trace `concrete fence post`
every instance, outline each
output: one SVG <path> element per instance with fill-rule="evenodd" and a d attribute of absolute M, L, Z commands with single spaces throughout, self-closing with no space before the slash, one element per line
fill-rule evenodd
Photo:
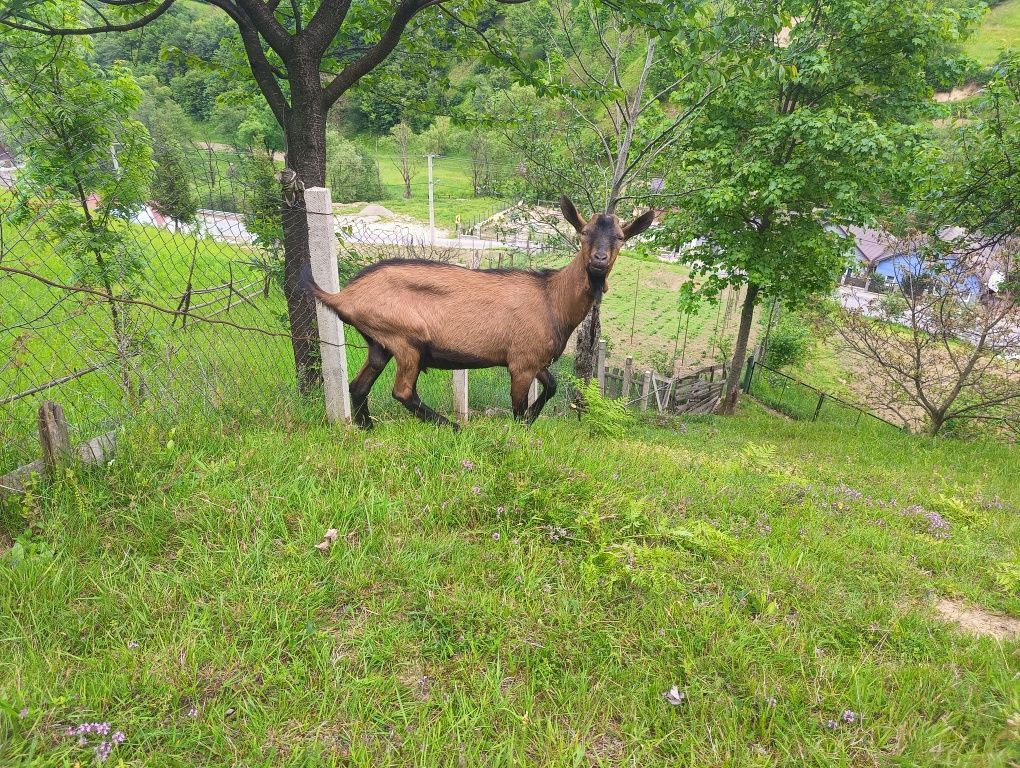
<path fill-rule="evenodd" d="M 316 307 L 327 419 L 333 422 L 351 422 L 351 411 L 344 327 L 338 316 L 318 301 Z M 339 291 L 339 281 L 337 255 L 337 244 L 330 190 L 323 187 L 310 187 L 304 193 L 309 234 L 309 250 L 312 274 L 317 284 L 326 291 L 333 293 Z"/>
<path fill-rule="evenodd" d="M 600 392 L 605 396 L 606 390 L 606 369 L 607 341 L 600 338 L 598 346 L 597 359 L 596 363 L 597 367 L 597 380 Z"/>
<path fill-rule="evenodd" d="M 465 368 L 452 371 L 452 381 L 455 416 L 460 423 L 467 423 L 469 415 L 468 380 L 468 372 Z"/>
<path fill-rule="evenodd" d="M 640 407 L 642 411 L 648 411 L 650 393 L 651 393 L 653 375 L 651 370 L 645 370 L 644 379 L 642 388 L 641 401 Z"/>
<path fill-rule="evenodd" d="M 467 423 L 469 416 L 469 401 L 468 372 L 465 368 L 452 371 L 452 385 L 455 416 L 460 423 Z M 480 265 L 480 253 L 476 250 L 468 265 L 470 269 L 478 269 Z"/>

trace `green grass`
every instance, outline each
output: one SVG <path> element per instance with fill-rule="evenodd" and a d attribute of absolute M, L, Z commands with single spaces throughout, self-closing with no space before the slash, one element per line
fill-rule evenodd
<path fill-rule="evenodd" d="M 105 303 L 85 294 L 74 295 L 24 276 L 0 276 L 4 298 L 0 311 L 0 348 L 11 352 L 0 368 L 0 399 L 101 363 L 111 363 L 105 368 L 0 407 L 0 474 L 37 457 L 35 414 L 42 398 L 54 399 L 63 405 L 76 444 L 117 426 L 131 408 L 120 387 L 111 317 Z M 168 409 L 193 399 L 200 390 L 205 397 L 227 387 L 236 396 L 239 388 L 262 395 L 268 389 L 286 387 L 293 378 L 293 365 L 286 339 L 239 330 L 223 325 L 191 324 L 187 330 L 171 326 L 172 316 L 141 307 L 121 307 L 140 355 L 131 360 L 133 378 L 143 371 L 150 391 L 157 392 L 156 401 Z M 128 236 L 146 264 L 134 298 L 173 310 L 185 289 L 192 255 L 197 259 L 192 286 L 198 290 L 227 283 L 232 273 L 236 286 L 252 297 L 252 304 L 235 299 L 228 313 L 226 291 L 194 297 L 192 308 L 199 316 L 215 313 L 218 320 L 278 333 L 285 331 L 283 293 L 274 284 L 267 299 L 259 293 L 263 274 L 245 263 L 253 257 L 249 249 L 148 227 L 130 226 Z M 8 224 L 5 262 L 66 285 L 75 283 L 75 267 L 55 252 L 40 226 L 14 229 Z"/>
<path fill-rule="evenodd" d="M 782 422 L 749 405 L 738 418 L 635 424 L 619 439 L 595 439 L 575 420 L 543 419 L 530 431 L 498 418 L 477 420 L 459 435 L 400 417 L 369 434 L 322 426 L 317 412 L 287 406 L 192 415 L 173 432 L 144 422 L 121 435 L 121 450 L 112 466 L 71 471 L 3 514 L 3 527 L 19 543 L 0 558 L 0 764 L 88 765 L 94 757 L 63 730 L 85 722 L 107 722 L 127 735 L 112 760 L 123 765 L 575 766 L 580 765 L 1009 765 L 1017 759 L 1018 645 L 965 634 L 935 618 L 934 597 L 963 598 L 985 608 L 1020 615 L 1020 599 L 995 586 L 995 567 L 1018 556 L 1020 492 L 1014 447 L 840 431 L 832 426 Z M 951 521 L 944 538 L 912 504 L 939 511 Z M 339 537 L 325 554 L 315 548 L 330 527 Z M 674 684 L 685 696 L 677 707 L 662 698 Z M 850 710 L 855 722 L 826 728 Z"/>
<path fill-rule="evenodd" d="M 468 156 L 455 155 L 436 158 L 433 162 L 434 197 L 436 224 L 453 234 L 456 216 L 460 215 L 462 225 L 466 227 L 507 207 L 508 203 L 491 197 L 475 197 L 471 181 L 471 162 Z M 399 167 L 399 159 L 388 149 L 371 141 L 363 141 L 363 147 L 377 162 L 385 197 L 378 202 L 396 213 L 412 217 L 423 222 L 428 222 L 428 176 L 425 158 L 415 158 L 418 163 L 411 184 L 412 198 L 404 198 L 404 187 Z"/>
<path fill-rule="evenodd" d="M 1020 41 L 1020 0 L 1006 0 L 989 10 L 977 30 L 963 45 L 964 52 L 986 65 L 993 64 L 1003 49 L 1017 46 Z"/>

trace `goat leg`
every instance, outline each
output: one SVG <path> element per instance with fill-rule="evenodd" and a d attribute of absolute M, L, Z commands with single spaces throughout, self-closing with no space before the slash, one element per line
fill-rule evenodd
<path fill-rule="evenodd" d="M 536 377 L 542 385 L 542 392 L 535 401 L 529 408 L 527 414 L 527 422 L 530 426 L 537 419 L 547 402 L 555 396 L 557 389 L 557 383 L 554 377 L 548 369 L 543 369 Z"/>

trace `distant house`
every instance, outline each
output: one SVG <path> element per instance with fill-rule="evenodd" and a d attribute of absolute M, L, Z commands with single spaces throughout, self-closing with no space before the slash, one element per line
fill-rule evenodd
<path fill-rule="evenodd" d="M 840 234 L 852 243 L 854 261 L 841 278 L 841 283 L 873 292 L 883 292 L 901 283 L 905 277 L 921 275 L 923 261 L 918 251 L 920 240 L 897 237 L 882 230 L 854 227 L 831 226 L 830 230 Z M 967 237 L 967 233 L 959 228 L 947 228 L 938 233 L 945 242 L 961 243 L 960 252 L 947 254 L 946 258 L 951 260 L 962 259 L 969 263 L 970 276 L 966 282 L 973 299 L 983 298 L 998 291 L 1010 270 L 1008 253 L 1000 245 L 985 245 L 979 240 Z"/>
<path fill-rule="evenodd" d="M 17 165 L 15 158 L 11 150 L 4 144 L 0 141 L 0 189 L 14 190 L 15 172 Z"/>

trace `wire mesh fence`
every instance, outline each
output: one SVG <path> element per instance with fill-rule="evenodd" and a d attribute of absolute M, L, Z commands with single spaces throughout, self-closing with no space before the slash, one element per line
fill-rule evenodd
<path fill-rule="evenodd" d="M 160 158 L 150 155 L 167 136 L 141 130 L 131 114 L 97 109 L 75 89 L 98 87 L 87 72 L 73 73 L 39 104 L 27 97 L 39 72 L 17 71 L 0 52 L 0 145 L 3 159 L 0 198 L 0 474 L 39 457 L 36 415 L 42 399 L 54 399 L 64 407 L 74 445 L 107 432 L 142 410 L 173 416 L 205 404 L 269 410 L 295 390 L 296 373 L 283 286 L 283 253 L 279 217 L 280 194 L 273 159 L 205 142 L 178 141 L 178 163 L 164 145 Z M 409 218 L 392 221 L 345 215 L 339 206 L 336 224 L 343 279 L 377 259 L 399 257 L 452 261 L 476 268 L 554 266 L 566 262 L 563 256 L 507 226 L 500 241 L 490 232 L 437 234 Z M 477 411 L 510 409 L 509 378 L 504 370 L 473 372 L 470 403 Z M 420 383 L 421 396 L 440 410 L 451 410 L 450 372 L 429 372 Z M 393 374 L 392 365 L 373 392 L 372 409 L 383 420 L 403 411 L 389 396 Z M 367 351 L 356 331 L 347 328 L 350 370 L 359 368 Z M 174 195 L 191 198 L 191 211 L 175 216 Z"/>
<path fill-rule="evenodd" d="M 767 366 L 762 363 L 751 360 L 745 374 L 744 389 L 764 404 L 794 419 L 834 424 L 855 429 L 890 429 L 901 431 L 900 427 L 870 412 Z"/>

